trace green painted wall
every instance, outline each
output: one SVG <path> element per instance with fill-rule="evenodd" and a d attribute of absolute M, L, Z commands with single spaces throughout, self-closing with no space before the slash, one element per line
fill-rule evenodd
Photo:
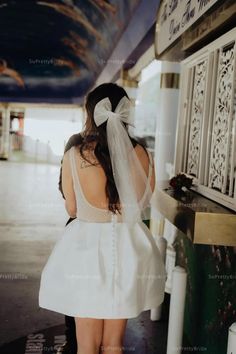
<path fill-rule="evenodd" d="M 203 352 L 209 354 L 226 354 L 228 334 L 228 329 L 231 324 L 236 321 L 236 247 L 213 246 L 203 245 L 195 245 L 180 231 L 173 245 L 176 251 L 176 264 L 185 268 L 187 272 L 187 289 L 185 306 L 184 323 L 183 353 Z"/>

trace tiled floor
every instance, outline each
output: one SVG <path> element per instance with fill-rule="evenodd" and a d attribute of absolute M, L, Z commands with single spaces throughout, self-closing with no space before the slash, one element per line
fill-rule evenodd
<path fill-rule="evenodd" d="M 11 343 L 0 348 L 1 354 L 15 353 L 20 354 L 26 353 L 27 338 L 34 333 L 43 333 L 49 342 L 53 342 L 55 338 L 63 340 L 64 328 L 64 316 L 38 307 L 38 297 L 39 283 L 41 271 L 59 234 L 63 229 L 67 219 L 63 201 L 57 189 L 59 167 L 46 165 L 0 161 L 0 273 L 0 319 L 1 323 L 0 344 Z M 165 354 L 167 326 L 166 315 L 161 322 L 150 322 L 150 314 L 147 310 L 137 318 L 128 321 L 125 342 L 126 353 L 145 354 Z M 51 353 L 55 352 L 53 344 Z M 17 352 L 13 347 L 17 347 Z M 49 349 L 45 352 L 50 353 Z"/>

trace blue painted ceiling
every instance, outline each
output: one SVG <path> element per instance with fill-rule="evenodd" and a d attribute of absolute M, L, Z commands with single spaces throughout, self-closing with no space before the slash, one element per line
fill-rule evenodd
<path fill-rule="evenodd" d="M 56 102 L 79 102 L 86 92 L 91 88 L 104 67 L 122 34 L 125 30 L 140 0 L 39 0 L 0 0 L 0 101 Z"/>

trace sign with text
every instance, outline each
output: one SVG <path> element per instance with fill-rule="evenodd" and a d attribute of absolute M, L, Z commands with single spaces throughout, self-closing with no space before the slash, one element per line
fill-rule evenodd
<path fill-rule="evenodd" d="M 163 1 L 158 12 L 157 26 L 156 29 L 156 46 L 158 54 L 162 53 L 172 43 L 186 30 L 197 20 L 214 4 L 219 0 L 163 0 Z"/>

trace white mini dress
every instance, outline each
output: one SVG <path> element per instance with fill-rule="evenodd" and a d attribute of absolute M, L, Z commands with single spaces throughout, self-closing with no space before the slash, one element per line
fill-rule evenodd
<path fill-rule="evenodd" d="M 70 316 L 103 319 L 135 318 L 143 311 L 154 308 L 163 303 L 165 284 L 167 275 L 161 255 L 153 237 L 149 229 L 145 223 L 139 221 L 131 225 L 122 221 L 122 215 L 113 213 L 108 210 L 95 207 L 86 200 L 81 187 L 75 159 L 75 149 L 73 146 L 68 152 L 70 159 L 75 194 L 77 205 L 77 213 L 78 217 L 68 224 L 60 235 L 50 255 L 41 275 L 39 294 L 39 307 Z M 150 182 L 152 167 L 151 160 L 153 156 L 148 151 L 150 160 L 148 178 Z"/>

